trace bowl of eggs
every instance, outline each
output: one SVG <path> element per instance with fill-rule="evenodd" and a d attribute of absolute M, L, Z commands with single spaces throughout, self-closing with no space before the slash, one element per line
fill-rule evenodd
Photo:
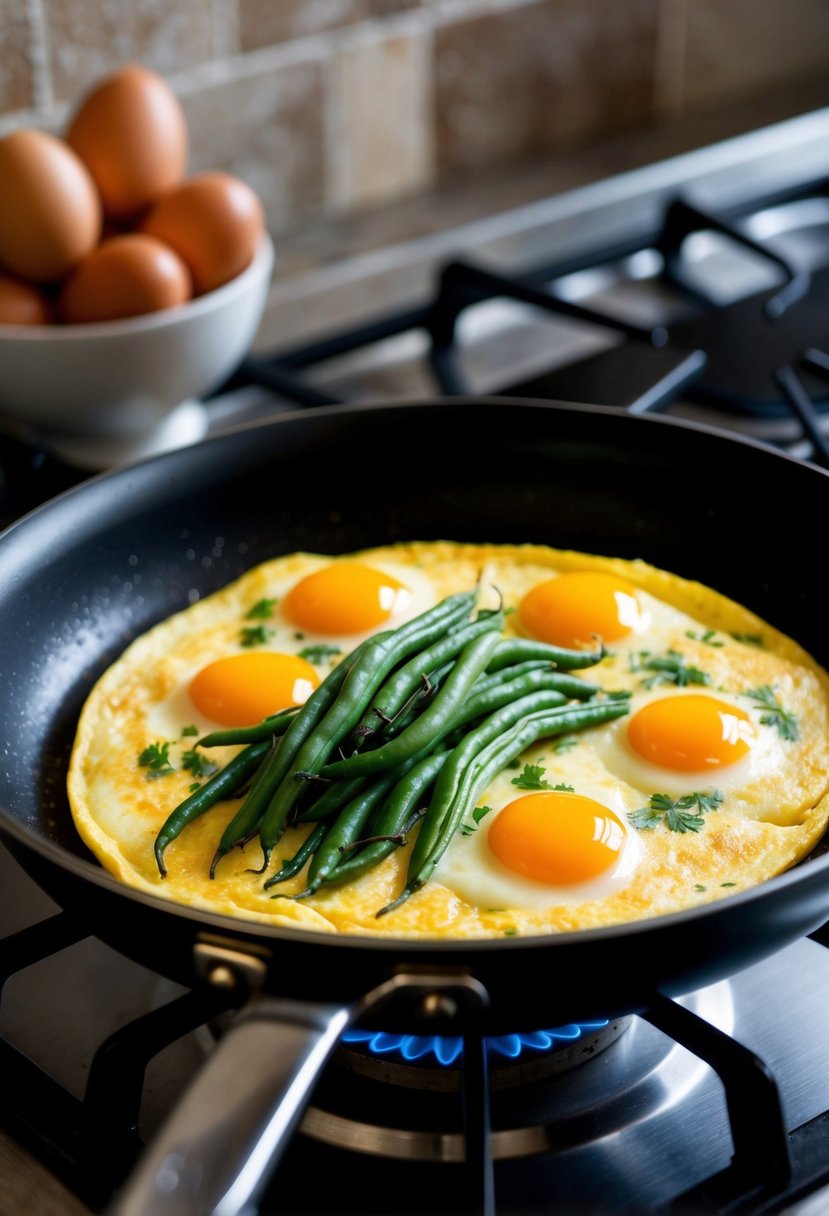
<path fill-rule="evenodd" d="M 221 171 L 186 174 L 188 142 L 185 120 L 178 99 L 163 79 L 139 65 L 127 65 L 90 90 L 70 119 L 64 139 L 33 128 L 16 130 L 0 140 L 0 395 L 0 422 L 81 466 L 97 469 L 197 440 L 206 430 L 206 413 L 198 398 L 222 382 L 238 365 L 254 339 L 267 298 L 275 255 L 259 198 L 243 180 Z"/>

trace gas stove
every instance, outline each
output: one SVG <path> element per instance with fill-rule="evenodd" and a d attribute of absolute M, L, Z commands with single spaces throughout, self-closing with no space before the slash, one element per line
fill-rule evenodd
<path fill-rule="evenodd" d="M 635 412 L 659 410 L 767 442 L 812 462 L 829 465 L 829 110 L 824 110 L 402 247 L 389 259 L 355 259 L 354 309 L 316 333 L 311 319 L 290 344 L 259 347 L 211 398 L 198 404 L 201 434 L 316 405 L 454 394 L 592 401 Z M 829 1210 L 829 1036 L 823 1032 L 829 993 L 829 932 L 823 930 L 724 982 L 618 1021 L 549 1026 L 487 1042 L 488 1081 L 461 1041 L 434 1036 L 413 1039 L 360 1025 L 345 1034 L 261 1200 L 263 1213 L 403 1213 L 479 1211 L 520 1216 L 555 1211 L 591 1216 L 607 1213 L 813 1213 Z M 233 994 L 184 990 L 114 953 L 57 910 L 0 847 L 0 972 L 6 978 L 0 1022 L 4 1082 L 0 1126 L 28 1155 L 10 1177 L 25 1211 L 99 1211 L 109 1203 L 233 1016 Z M 8 436 L 0 442 L 0 511 L 9 520 L 89 474 L 54 454 Z M 427 293 L 399 304 L 393 283 L 414 267 L 433 282 Z M 349 290 L 322 272 L 308 281 L 302 310 L 312 319 L 314 298 Z M 32 1169 L 67 1187 L 39 1209 Z"/>

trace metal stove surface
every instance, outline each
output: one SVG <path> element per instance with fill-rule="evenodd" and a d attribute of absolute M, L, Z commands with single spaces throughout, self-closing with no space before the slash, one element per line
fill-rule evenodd
<path fill-rule="evenodd" d="M 672 1205 L 728 1167 L 732 1152 L 724 1091 L 712 1069 L 636 1017 L 626 1031 L 595 1059 L 554 1081 L 528 1089 L 518 1132 L 514 1105 L 494 1118 L 495 1185 L 498 1216 L 526 1216 L 554 1212 L 583 1216 L 728 1209 Z M 289 1147 L 269 1187 L 262 1213 L 403 1214 L 464 1211 L 465 1177 L 460 1136 L 434 1130 L 424 1162 L 424 1130 L 412 1130 L 407 1091 L 390 1087 L 371 1121 L 387 1129 L 380 1142 L 354 1107 L 332 1123 L 330 1091 L 339 1092 L 335 1065 L 331 1065 L 307 1114 L 303 1130 Z M 829 951 L 806 939 L 725 982 L 689 995 L 681 1002 L 758 1054 L 778 1080 L 787 1130 L 792 1132 L 829 1111 L 829 1041 L 825 1013 L 829 1005 Z M 89 938 L 11 979 L 4 997 L 0 1031 L 78 1097 L 82 1096 L 91 1057 L 103 1038 L 121 1024 L 169 1000 L 181 990 Z M 188 1035 L 158 1056 L 148 1075 L 139 1129 L 149 1139 L 211 1048 L 211 1037 L 204 1030 Z M 0 847 L 0 937 L 54 913 L 53 906 Z"/>

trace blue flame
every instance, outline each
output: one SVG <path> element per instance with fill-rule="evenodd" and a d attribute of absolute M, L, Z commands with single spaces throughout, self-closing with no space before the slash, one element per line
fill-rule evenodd
<path fill-rule="evenodd" d="M 348 1044 L 364 1044 L 370 1053 L 379 1056 L 402 1058 L 406 1062 L 420 1061 L 432 1056 L 436 1062 L 445 1067 L 453 1066 L 463 1054 L 463 1037 L 416 1036 L 364 1030 L 353 1028 L 344 1032 L 343 1041 Z M 516 1061 L 521 1055 L 534 1052 L 545 1053 L 556 1049 L 559 1044 L 576 1041 L 584 1034 L 602 1029 L 608 1025 L 608 1020 L 572 1023 L 556 1028 L 521 1034 L 511 1034 L 486 1038 L 489 1054 Z"/>

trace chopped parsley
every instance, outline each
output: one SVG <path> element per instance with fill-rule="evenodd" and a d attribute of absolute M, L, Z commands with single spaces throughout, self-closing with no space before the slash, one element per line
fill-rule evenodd
<path fill-rule="evenodd" d="M 202 788 L 202 783 L 198 781 L 195 781 L 188 786 L 188 792 L 193 793 Z"/>
<path fill-rule="evenodd" d="M 208 760 L 200 753 L 193 748 L 188 750 L 183 753 L 181 759 L 183 768 L 189 772 L 195 777 L 207 777 L 218 771 L 218 765 Z"/>
<path fill-rule="evenodd" d="M 694 666 L 688 664 L 680 652 L 670 649 L 664 656 L 657 656 L 648 651 L 642 651 L 630 656 L 630 671 L 635 672 L 646 671 L 652 673 L 642 680 L 642 686 L 649 689 L 664 684 L 672 684 L 678 687 L 684 687 L 690 684 L 699 685 L 710 685 L 710 676 Z"/>
<path fill-rule="evenodd" d="M 685 636 L 690 639 L 695 640 L 715 648 L 720 648 L 724 646 L 724 641 L 717 639 L 717 634 L 716 630 L 708 628 L 702 632 L 698 632 L 691 630 L 686 631 Z"/>
<path fill-rule="evenodd" d="M 298 652 L 298 657 L 314 664 L 320 664 L 326 660 L 342 653 L 342 649 L 338 646 L 325 644 L 318 644 L 305 647 Z"/>
<path fill-rule="evenodd" d="M 694 890 L 698 892 L 703 892 L 707 891 L 707 886 L 698 883 L 694 885 Z"/>
<path fill-rule="evenodd" d="M 243 627 L 240 632 L 240 645 L 247 648 L 266 643 L 274 631 L 262 625 L 250 627 Z"/>
<path fill-rule="evenodd" d="M 276 598 L 263 598 L 256 602 L 248 611 L 245 615 L 246 619 L 268 619 L 272 617 L 274 607 L 277 602 Z"/>
<path fill-rule="evenodd" d="M 551 790 L 551 786 L 545 778 L 545 769 L 540 765 L 531 765 L 525 763 L 521 772 L 518 777 L 512 778 L 511 783 L 521 789 L 532 790 Z"/>
<path fill-rule="evenodd" d="M 764 710 L 760 718 L 761 724 L 773 726 L 777 729 L 782 738 L 788 741 L 796 741 L 800 738 L 798 724 L 794 714 L 784 709 L 775 695 L 773 688 L 769 685 L 764 685 L 752 690 L 746 690 L 746 695 L 757 702 Z"/>
<path fill-rule="evenodd" d="M 181 733 L 182 737 L 193 737 L 198 736 L 199 732 L 198 726 L 191 724 L 183 727 Z"/>
<path fill-rule="evenodd" d="M 724 882 L 719 885 L 723 888 L 736 887 L 738 883 L 731 881 L 727 882 Z"/>
<path fill-rule="evenodd" d="M 518 934 L 518 929 L 514 927 L 510 927 L 503 930 L 503 935 L 508 936 L 514 936 Z"/>
<path fill-rule="evenodd" d="M 762 635 L 756 634 L 736 632 L 732 632 L 731 637 L 737 641 L 749 645 L 760 647 L 764 644 Z"/>
<path fill-rule="evenodd" d="M 651 795 L 648 806 L 628 813 L 628 818 L 632 825 L 643 830 L 649 830 L 664 822 L 670 830 L 684 833 L 700 831 L 704 825 L 703 813 L 717 810 L 723 804 L 724 796 L 721 791 L 716 790 L 709 794 L 694 792 L 673 801 L 669 795 L 658 793 Z"/>
<path fill-rule="evenodd" d="M 170 742 L 151 743 L 138 755 L 138 765 L 148 768 L 147 779 L 153 779 L 168 775 L 175 771 L 170 761 L 169 754 Z"/>
<path fill-rule="evenodd" d="M 491 813 L 493 807 L 486 805 L 478 805 L 472 811 L 472 824 L 464 824 L 461 829 L 462 835 L 468 836 L 478 830 L 478 827 L 485 816 Z"/>

